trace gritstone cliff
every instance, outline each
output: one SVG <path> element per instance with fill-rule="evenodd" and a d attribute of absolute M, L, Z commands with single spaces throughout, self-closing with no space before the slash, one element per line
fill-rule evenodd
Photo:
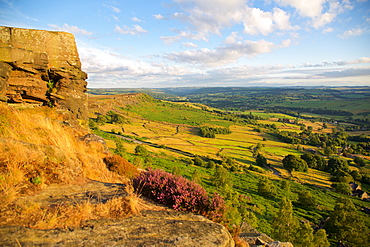
<path fill-rule="evenodd" d="M 68 110 L 76 117 L 80 119 L 87 119 L 87 96 L 86 91 L 87 81 L 87 74 L 81 70 L 81 65 L 74 37 L 71 33 L 57 32 L 7 27 L 0 27 L 0 101 L 4 101 L 10 103 L 27 103 L 39 105 L 52 105 Z"/>

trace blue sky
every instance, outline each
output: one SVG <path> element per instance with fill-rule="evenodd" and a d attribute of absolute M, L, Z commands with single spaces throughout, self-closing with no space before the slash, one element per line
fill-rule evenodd
<path fill-rule="evenodd" d="M 93 0 L 56 1 L 52 0 L 0 0 L 0 25 L 16 27 L 70 32 L 75 35 L 83 70 L 89 74 L 88 87 L 93 88 L 103 87 L 140 88 L 211 86 L 370 86 L 370 0 L 267 0 L 263 1 L 245 0 L 120 0 L 113 1 Z"/>

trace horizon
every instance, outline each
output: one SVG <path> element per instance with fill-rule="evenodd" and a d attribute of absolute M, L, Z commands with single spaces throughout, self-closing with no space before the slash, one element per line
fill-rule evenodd
<path fill-rule="evenodd" d="M 157 89 L 178 88 L 320 88 L 318 89 L 325 88 L 370 88 L 370 85 L 358 86 L 345 86 L 341 85 L 339 86 L 322 86 L 324 85 L 318 86 L 297 86 L 299 85 L 293 86 L 279 86 L 267 85 L 265 86 L 182 86 L 162 87 L 151 88 L 147 87 L 109 87 L 103 88 L 105 87 L 87 87 L 87 89 L 101 89 L 105 90 L 114 89 Z"/>
<path fill-rule="evenodd" d="M 88 75 L 88 88 L 153 88 L 186 87 L 284 87 L 310 86 L 319 87 L 370 86 L 370 7 L 369 0 L 313 0 L 309 2 L 303 2 L 299 0 L 267 0 L 263 1 L 231 0 L 226 2 L 222 0 L 161 0 L 127 1 L 89 0 L 74 1 L 68 0 L 61 2 L 41 0 L 0 0 L 0 26 L 58 31 L 65 31 L 74 34 L 83 69 Z"/>

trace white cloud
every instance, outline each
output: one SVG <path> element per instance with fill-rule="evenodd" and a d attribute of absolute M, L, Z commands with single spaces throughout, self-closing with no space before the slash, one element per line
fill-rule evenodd
<path fill-rule="evenodd" d="M 267 35 L 271 33 L 276 29 L 283 30 L 295 30 L 299 28 L 298 26 L 292 27 L 290 23 L 290 14 L 289 14 L 283 10 L 278 8 L 274 8 L 272 12 L 266 12 L 258 8 L 251 8 L 247 7 L 243 13 L 243 19 L 244 31 L 249 34 L 255 35 L 260 33 L 264 35 Z"/>
<path fill-rule="evenodd" d="M 358 29 L 354 28 L 353 29 L 345 31 L 342 35 L 339 35 L 339 37 L 343 39 L 355 36 L 359 36 L 363 34 L 365 31 L 365 29 L 357 28 Z"/>
<path fill-rule="evenodd" d="M 113 15 L 111 16 L 117 21 L 119 21 L 119 18 L 117 16 Z"/>
<path fill-rule="evenodd" d="M 130 19 L 133 21 L 136 22 L 142 22 L 142 20 L 136 17 L 134 17 Z"/>
<path fill-rule="evenodd" d="M 359 67 L 357 68 L 350 68 L 338 69 L 334 70 L 334 69 L 330 71 L 326 71 L 320 74 L 318 74 L 327 78 L 339 78 L 352 77 L 365 76 L 369 76 L 370 74 L 370 67 Z"/>
<path fill-rule="evenodd" d="M 193 33 L 189 31 L 182 31 L 175 29 L 171 30 L 178 33 L 178 35 L 172 36 L 161 36 L 160 39 L 168 45 L 171 45 L 172 43 L 180 41 L 182 39 L 190 39 L 199 40 L 203 40 L 207 42 L 208 40 L 203 34 L 197 33 Z"/>
<path fill-rule="evenodd" d="M 118 85 L 122 87 L 139 87 L 137 86 L 154 87 L 163 86 L 165 82 L 176 81 L 183 76 L 193 73 L 184 67 L 176 65 L 172 66 L 162 63 L 154 63 L 139 61 L 138 60 L 123 56 L 114 52 L 108 48 L 92 46 L 85 44 L 79 44 L 79 53 L 82 64 L 82 69 L 89 74 L 88 84 L 89 87 L 105 87 L 109 86 L 114 87 Z"/>
<path fill-rule="evenodd" d="M 261 34 L 266 36 L 277 30 L 286 31 L 299 29 L 299 26 L 292 26 L 290 22 L 290 14 L 282 9 L 276 7 L 271 11 L 264 11 L 258 8 L 249 7 L 246 0 L 232 0 L 228 1 L 220 0 L 173 0 L 178 4 L 181 11 L 175 12 L 169 16 L 173 19 L 178 20 L 186 24 L 186 29 L 182 32 L 189 33 L 193 35 L 185 35 L 167 36 L 162 38 L 167 44 L 179 41 L 183 39 L 194 39 L 207 41 L 211 34 L 222 35 L 222 32 L 225 28 L 243 24 L 245 33 L 253 35 L 257 35 Z M 161 15 L 156 18 L 161 19 Z"/>
<path fill-rule="evenodd" d="M 241 12 L 246 4 L 246 0 L 232 0 L 228 1 L 220 0 L 173 0 L 177 3 L 181 10 L 181 12 L 176 12 L 171 15 L 171 18 L 181 21 L 189 25 L 187 29 L 197 33 L 203 36 L 203 39 L 208 39 L 208 34 L 214 34 L 221 35 L 221 31 L 224 27 L 233 25 L 241 22 L 242 18 Z"/>
<path fill-rule="evenodd" d="M 306 68 L 315 67 L 331 67 L 340 66 L 353 65 L 357 64 L 370 63 L 370 57 L 362 57 L 354 60 L 345 61 L 341 60 L 329 62 L 327 61 L 325 61 L 321 63 L 315 64 L 305 63 L 298 67 Z"/>
<path fill-rule="evenodd" d="M 162 20 L 166 18 L 160 14 L 156 14 L 158 15 L 153 15 L 154 18 L 158 20 Z"/>
<path fill-rule="evenodd" d="M 187 43 L 183 42 L 182 44 L 186 47 L 192 47 L 194 48 L 199 47 L 197 45 L 191 42 L 185 42 Z"/>
<path fill-rule="evenodd" d="M 242 40 L 242 39 L 241 35 L 240 37 L 237 31 L 233 32 L 224 40 L 225 45 L 226 44 L 230 44 L 235 43 L 240 40 Z"/>
<path fill-rule="evenodd" d="M 92 35 L 93 33 L 88 31 L 84 29 L 82 29 L 76 26 L 71 26 L 67 24 L 65 24 L 61 27 L 53 24 L 49 24 L 47 25 L 53 28 L 54 28 L 59 31 L 64 31 L 72 33 L 76 35 L 77 34 L 88 35 Z"/>
<path fill-rule="evenodd" d="M 273 23 L 272 16 L 271 12 L 265 12 L 257 8 L 247 8 L 246 11 L 246 15 L 245 13 L 243 22 L 244 26 L 244 31 L 249 34 L 255 35 L 260 33 L 264 35 L 267 35 L 273 31 Z"/>
<path fill-rule="evenodd" d="M 342 13 L 346 10 L 350 10 L 354 8 L 349 1 L 344 1 L 340 2 L 336 0 L 312 0 L 308 1 L 296 0 L 274 0 L 282 6 L 291 6 L 296 9 L 296 10 L 300 16 L 310 18 L 312 21 L 312 26 L 317 29 L 322 27 L 327 24 L 332 22 L 338 14 Z"/>
<path fill-rule="evenodd" d="M 342 65 L 358 64 L 366 63 L 370 63 L 370 57 L 362 57 L 360 58 L 355 60 L 345 61 L 339 61 L 335 64 Z"/>
<path fill-rule="evenodd" d="M 334 29 L 329 27 L 330 28 L 326 28 L 321 32 L 325 34 L 327 33 L 330 33 L 334 31 Z"/>
<path fill-rule="evenodd" d="M 144 29 L 140 26 L 139 25 L 135 25 L 131 28 L 126 26 L 121 27 L 117 25 L 116 26 L 115 31 L 122 34 L 128 34 L 135 35 L 143 33 L 148 33 L 148 31 Z"/>
<path fill-rule="evenodd" d="M 103 4 L 103 6 L 104 6 L 108 8 L 109 8 L 116 13 L 120 13 L 122 11 L 120 9 L 114 6 L 110 5 Z"/>
<path fill-rule="evenodd" d="M 218 47 L 213 50 L 206 48 L 195 50 L 189 50 L 182 52 L 174 52 L 165 56 L 168 59 L 176 62 L 207 66 L 210 67 L 215 67 L 222 66 L 228 64 L 237 62 L 238 59 L 242 57 L 253 57 L 260 54 L 272 52 L 275 49 L 286 47 L 290 46 L 290 40 L 286 40 L 280 45 L 276 45 L 271 42 L 264 40 L 260 40 L 258 41 L 247 41 L 231 43 Z"/>
<path fill-rule="evenodd" d="M 325 0 L 312 0 L 308 1 L 296 0 L 276 0 L 274 1 L 279 3 L 283 6 L 287 6 L 289 5 L 295 8 L 300 15 L 304 17 L 308 17 L 313 18 L 317 16 L 321 15 L 323 7 Z"/>
<path fill-rule="evenodd" d="M 178 86 L 180 82 L 184 85 L 189 86 L 260 86 L 270 84 L 276 86 L 303 85 L 309 83 L 309 85 L 349 85 L 352 81 L 356 85 L 364 85 L 362 77 L 369 77 L 370 70 L 369 66 L 356 68 L 348 67 L 349 64 L 370 63 L 370 57 L 365 57 L 349 61 L 323 62 L 321 64 L 313 65 L 306 64 L 301 66 L 285 65 L 245 65 L 221 67 L 200 70 L 196 68 L 191 69 L 178 65 L 172 66 L 162 62 L 146 62 L 123 56 L 114 52 L 108 48 L 101 48 L 84 44 L 79 44 L 79 52 L 82 63 L 82 69 L 87 72 L 89 76 L 88 83 L 88 88 L 97 87 L 161 87 Z M 235 54 L 231 54 L 233 49 L 236 52 L 245 51 L 248 47 L 252 49 L 251 53 L 260 52 L 267 52 L 273 49 L 282 47 L 289 44 L 288 40 L 286 44 L 276 45 L 272 44 L 266 41 L 254 42 L 240 42 L 230 46 L 220 47 L 214 50 L 201 49 L 187 52 L 191 63 L 195 57 L 207 57 L 209 64 L 211 59 L 218 59 L 223 56 L 230 60 L 235 59 L 241 55 Z"/>

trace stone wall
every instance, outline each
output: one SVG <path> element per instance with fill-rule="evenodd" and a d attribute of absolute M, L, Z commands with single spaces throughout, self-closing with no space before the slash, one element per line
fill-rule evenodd
<path fill-rule="evenodd" d="M 24 103 L 55 106 L 60 108 L 69 110 L 77 118 L 87 120 L 87 96 L 86 91 L 87 81 L 87 74 L 81 70 L 81 65 L 74 37 L 72 34 L 64 32 L 56 32 L 40 30 L 24 29 L 8 27 L 0 27 L 0 101 L 4 101 L 8 103 Z"/>

